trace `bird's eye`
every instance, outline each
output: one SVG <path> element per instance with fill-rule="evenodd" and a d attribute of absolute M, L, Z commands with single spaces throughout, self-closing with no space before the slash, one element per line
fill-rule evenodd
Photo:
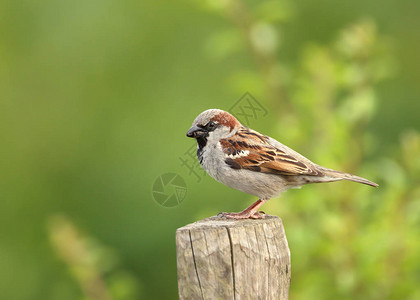
<path fill-rule="evenodd" d="M 207 128 L 212 129 L 216 126 L 216 123 L 212 121 L 210 121 L 206 126 Z"/>

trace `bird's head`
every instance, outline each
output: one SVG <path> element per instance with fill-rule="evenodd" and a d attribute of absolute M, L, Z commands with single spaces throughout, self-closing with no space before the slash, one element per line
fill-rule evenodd
<path fill-rule="evenodd" d="M 217 142 L 221 139 L 229 137 L 236 133 L 236 132 L 241 125 L 239 121 L 233 116 L 229 113 L 225 111 L 218 109 L 208 109 L 197 116 L 193 122 L 191 127 L 188 131 L 186 135 L 189 137 L 197 139 L 197 141 L 206 144 L 208 141 Z"/>

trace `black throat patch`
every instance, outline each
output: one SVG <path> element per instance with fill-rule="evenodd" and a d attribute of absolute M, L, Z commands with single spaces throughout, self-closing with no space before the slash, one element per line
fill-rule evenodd
<path fill-rule="evenodd" d="M 197 150 L 197 156 L 199 160 L 200 164 L 202 164 L 203 157 L 202 156 L 204 147 L 206 146 L 207 142 L 207 137 L 199 137 L 201 138 L 197 138 L 198 147 Z"/>

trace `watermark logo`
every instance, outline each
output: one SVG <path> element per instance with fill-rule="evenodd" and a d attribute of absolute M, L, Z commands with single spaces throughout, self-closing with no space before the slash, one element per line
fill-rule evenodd
<path fill-rule="evenodd" d="M 196 142 L 184 152 L 183 156 L 180 156 L 179 159 L 181 162 L 181 167 L 184 167 L 188 169 L 188 175 L 192 175 L 196 178 L 198 183 L 201 182 L 202 177 L 206 175 L 206 174 L 205 170 L 200 166 L 196 153 L 197 151 L 197 147 Z"/>
<path fill-rule="evenodd" d="M 234 104 L 228 111 L 233 115 L 243 124 L 249 127 L 252 121 L 262 117 L 266 116 L 268 112 L 266 108 L 254 97 L 250 93 L 246 92 L 241 98 L 237 100 Z"/>
<path fill-rule="evenodd" d="M 155 201 L 160 205 L 164 207 L 175 207 L 179 205 L 185 198 L 187 193 L 187 186 L 185 180 L 179 175 L 175 173 L 166 173 L 161 175 L 154 181 L 152 189 L 152 194 Z"/>

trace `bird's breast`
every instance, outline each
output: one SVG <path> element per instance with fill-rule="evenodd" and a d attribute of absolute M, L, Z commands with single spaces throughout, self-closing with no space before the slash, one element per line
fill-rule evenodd
<path fill-rule="evenodd" d="M 289 186 L 288 181 L 282 176 L 251 171 L 244 169 L 233 169 L 224 161 L 229 156 L 224 153 L 219 143 L 217 144 L 209 143 L 204 147 L 196 152 L 201 165 L 209 175 L 218 181 L 230 187 L 259 197 L 262 199 L 268 199 L 277 195 L 289 188 L 295 185 Z"/>
<path fill-rule="evenodd" d="M 222 176 L 225 170 L 223 170 L 227 167 L 224 161 L 225 155 L 220 147 L 220 145 L 212 143 L 208 143 L 205 147 L 197 149 L 197 156 L 201 166 L 202 166 L 209 175 L 217 180 L 220 180 L 220 176 Z"/>

